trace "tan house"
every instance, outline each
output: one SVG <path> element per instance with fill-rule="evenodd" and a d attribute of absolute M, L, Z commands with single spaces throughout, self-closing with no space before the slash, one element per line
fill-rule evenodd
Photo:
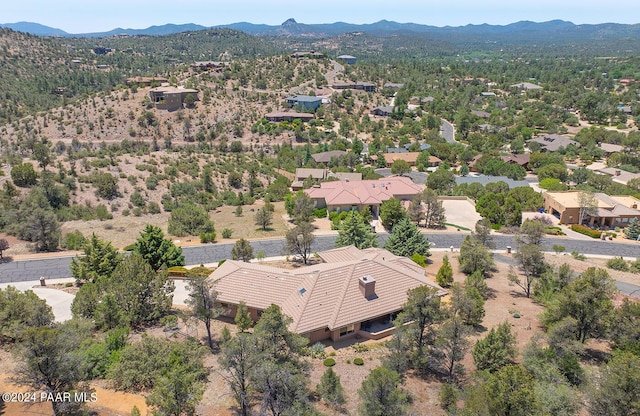
<path fill-rule="evenodd" d="M 603 193 L 595 193 L 597 207 L 592 215 L 585 213 L 583 217 L 583 224 L 595 227 L 613 228 L 616 227 L 625 227 L 634 218 L 640 219 L 640 200 L 631 196 L 610 196 Z M 555 216 L 564 224 L 577 224 L 580 219 L 580 205 L 579 196 L 580 192 L 572 191 L 568 192 L 545 192 L 544 196 L 544 209 L 549 213 Z"/>
<path fill-rule="evenodd" d="M 183 108 L 183 104 L 187 96 L 192 95 L 195 101 L 198 101 L 198 90 L 169 86 L 151 88 L 149 91 L 149 97 L 157 109 L 163 109 L 171 111 L 177 110 Z"/>
<path fill-rule="evenodd" d="M 393 321 L 407 300 L 407 291 L 425 285 L 438 289 L 438 296 L 447 293 L 426 276 L 425 270 L 407 258 L 396 256 L 386 250 L 377 248 L 361 250 L 351 246 L 318 253 L 325 263 L 289 270 L 259 264 L 228 260 L 208 277 L 214 282 L 223 316 L 234 318 L 240 301 L 245 302 L 254 321 L 259 319 L 261 312 L 273 304 L 279 305 L 283 313 L 292 318 L 289 330 L 304 335 L 313 343 L 328 339 L 335 341 L 356 337 L 368 339 L 379 339 L 393 333 Z"/>
<path fill-rule="evenodd" d="M 289 112 L 273 112 L 265 115 L 265 119 L 271 122 L 277 122 L 288 121 L 290 122 L 296 119 L 300 119 L 303 122 L 307 122 L 315 118 L 314 114 L 309 113 Z"/>
<path fill-rule="evenodd" d="M 319 186 L 304 190 L 314 202 L 317 208 L 327 208 L 327 212 L 334 212 L 357 210 L 361 211 L 369 207 L 374 220 L 378 218 L 380 205 L 385 201 L 394 198 L 404 201 L 410 201 L 416 195 L 423 191 L 423 187 L 415 184 L 408 177 L 390 177 L 374 180 L 351 181 L 351 180 L 324 182 Z"/>
<path fill-rule="evenodd" d="M 381 156 L 384 157 L 387 167 L 391 167 L 396 160 L 403 160 L 407 162 L 410 166 L 415 166 L 418 158 L 422 152 L 389 152 L 387 153 L 383 153 L 379 155 L 372 155 L 371 159 L 375 161 Z M 442 162 L 442 160 L 434 156 L 430 155 L 429 158 L 429 167 L 438 167 Z"/>
<path fill-rule="evenodd" d="M 303 189 L 303 184 L 306 179 L 311 178 L 318 183 L 333 178 L 336 178 L 332 180 L 343 180 L 358 181 L 362 180 L 362 173 L 352 172 L 340 172 L 332 173 L 329 169 L 311 168 L 296 168 L 295 177 L 291 185 L 292 191 L 297 191 Z"/>
<path fill-rule="evenodd" d="M 160 85 L 168 82 L 168 79 L 161 77 L 149 77 L 138 76 L 134 77 L 127 78 L 126 83 L 128 85 L 136 85 L 148 87 L 153 84 Z"/>

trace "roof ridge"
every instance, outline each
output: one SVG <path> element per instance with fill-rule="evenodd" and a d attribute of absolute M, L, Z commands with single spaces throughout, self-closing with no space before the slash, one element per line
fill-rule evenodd
<path fill-rule="evenodd" d="M 354 262 L 349 266 L 350 272 L 346 274 L 347 278 L 343 280 L 343 285 L 341 289 L 340 295 L 337 300 L 334 304 L 334 309 L 332 312 L 331 317 L 328 324 L 330 330 L 335 330 L 335 323 L 337 320 L 341 309 L 345 299 L 350 282 L 350 277 L 353 276 L 356 263 Z"/>
<path fill-rule="evenodd" d="M 294 308 L 294 310 L 298 316 L 291 316 L 293 319 L 292 323 L 293 327 L 292 330 L 296 332 L 298 327 L 301 323 L 301 318 L 304 314 L 304 312 L 312 296 L 313 292 L 317 285 L 320 273 L 320 272 L 316 270 L 304 277 L 300 284 L 301 287 L 294 292 L 288 297 L 287 297 L 283 303 L 291 308 L 299 301 L 301 306 Z M 307 288 L 307 283 L 311 283 L 310 288 Z M 302 300 L 295 298 L 295 296 L 299 296 Z M 290 301 L 294 302 L 291 304 L 288 302 Z M 300 293 L 303 288 L 304 292 Z"/>

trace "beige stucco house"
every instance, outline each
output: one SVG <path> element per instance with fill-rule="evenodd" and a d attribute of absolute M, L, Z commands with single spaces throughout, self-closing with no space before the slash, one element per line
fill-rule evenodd
<path fill-rule="evenodd" d="M 583 223 L 590 226 L 614 228 L 615 227 L 624 227 L 634 218 L 640 219 L 640 200 L 631 196 L 610 196 L 603 193 L 595 193 L 594 195 L 597 203 L 597 207 L 593 215 L 584 214 Z M 567 192 L 545 192 L 543 196 L 544 198 L 544 207 L 547 212 L 555 216 L 564 224 L 578 224 L 580 217 L 580 192 L 576 191 L 571 191 Z"/>
<path fill-rule="evenodd" d="M 272 304 L 280 306 L 282 312 L 292 318 L 290 330 L 308 337 L 311 343 L 328 339 L 335 341 L 355 337 L 370 339 L 379 339 L 392 333 L 394 327 L 392 322 L 407 300 L 407 291 L 425 285 L 436 288 L 439 296 L 447 293 L 427 276 L 425 270 L 408 258 L 396 256 L 384 249 L 374 248 L 363 250 L 350 246 L 318 253 L 325 263 L 291 270 L 278 268 L 260 264 L 228 260 L 212 273 L 209 278 L 214 282 L 223 316 L 234 318 L 240 301 L 245 302 L 254 321 L 258 320 L 262 312 Z"/>
<path fill-rule="evenodd" d="M 315 187 L 305 190 L 318 208 L 326 207 L 328 212 L 338 211 L 362 210 L 369 207 L 374 219 L 378 218 L 380 205 L 385 201 L 394 198 L 404 201 L 409 201 L 422 192 L 424 188 L 413 183 L 409 177 L 388 177 L 383 179 L 354 181 L 349 180 L 328 182 L 321 183 L 319 187 Z"/>

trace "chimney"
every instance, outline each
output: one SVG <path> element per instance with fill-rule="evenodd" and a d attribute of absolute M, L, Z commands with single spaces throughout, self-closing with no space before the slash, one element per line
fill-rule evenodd
<path fill-rule="evenodd" d="M 359 278 L 359 287 L 361 292 L 366 299 L 371 299 L 376 297 L 375 290 L 375 279 L 371 276 L 364 276 Z"/>
<path fill-rule="evenodd" d="M 615 176 L 619 176 L 621 175 L 621 171 L 619 170 L 615 170 Z"/>
<path fill-rule="evenodd" d="M 633 203 L 632 207 L 630 208 L 637 209 L 638 207 L 637 203 Z"/>

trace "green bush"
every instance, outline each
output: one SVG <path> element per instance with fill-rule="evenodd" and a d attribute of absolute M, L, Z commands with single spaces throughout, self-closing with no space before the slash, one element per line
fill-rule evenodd
<path fill-rule="evenodd" d="M 188 271 L 184 266 L 172 266 L 167 269 L 168 276 L 172 276 L 185 277 Z"/>
<path fill-rule="evenodd" d="M 422 267 L 426 267 L 426 259 L 427 257 L 418 253 L 414 253 L 411 257 L 411 260 L 415 262 L 417 264 Z"/>
<path fill-rule="evenodd" d="M 593 238 L 600 238 L 601 234 L 601 232 L 600 231 L 591 229 L 585 226 L 583 226 L 578 224 L 574 224 L 570 226 L 570 229 L 574 231 Z"/>
<path fill-rule="evenodd" d="M 626 260 L 625 260 L 621 257 L 615 257 L 610 259 L 606 262 L 606 266 L 614 270 L 621 271 L 627 271 L 629 270 L 629 266 Z"/>
<path fill-rule="evenodd" d="M 309 348 L 309 355 L 313 358 L 319 358 L 324 359 L 325 357 L 325 353 L 324 349 L 325 347 L 323 343 L 317 342 Z"/>
<path fill-rule="evenodd" d="M 77 230 L 73 231 L 73 232 L 66 234 L 63 238 L 61 243 L 61 247 L 70 250 L 82 250 L 87 240 L 81 232 Z"/>
<path fill-rule="evenodd" d="M 324 360 L 323 364 L 327 367 L 331 367 L 335 365 L 335 360 L 332 358 L 328 358 Z"/>
<path fill-rule="evenodd" d="M 327 209 L 325 208 L 322 208 L 314 210 L 313 214 L 315 218 L 326 218 L 327 216 Z"/>
<path fill-rule="evenodd" d="M 356 358 L 353 360 L 353 364 L 360 366 L 364 365 L 364 360 L 361 358 Z"/>
<path fill-rule="evenodd" d="M 214 231 L 212 232 L 205 232 L 200 234 L 200 242 L 203 243 L 211 243 L 215 242 L 216 236 L 216 232 Z"/>
<path fill-rule="evenodd" d="M 581 260 L 582 261 L 586 260 L 586 256 L 582 254 L 575 250 L 574 249 L 571 253 L 571 256 L 577 260 Z"/>
<path fill-rule="evenodd" d="M 551 235 L 565 235 L 565 234 L 560 227 L 554 226 L 552 227 L 548 227 L 545 231 L 546 234 Z"/>
<path fill-rule="evenodd" d="M 225 238 L 231 238 L 233 231 L 232 229 L 228 228 L 224 228 L 222 231 L 222 237 Z"/>
<path fill-rule="evenodd" d="M 128 245 L 123 248 L 123 251 L 134 251 L 135 247 L 135 243 Z"/>

